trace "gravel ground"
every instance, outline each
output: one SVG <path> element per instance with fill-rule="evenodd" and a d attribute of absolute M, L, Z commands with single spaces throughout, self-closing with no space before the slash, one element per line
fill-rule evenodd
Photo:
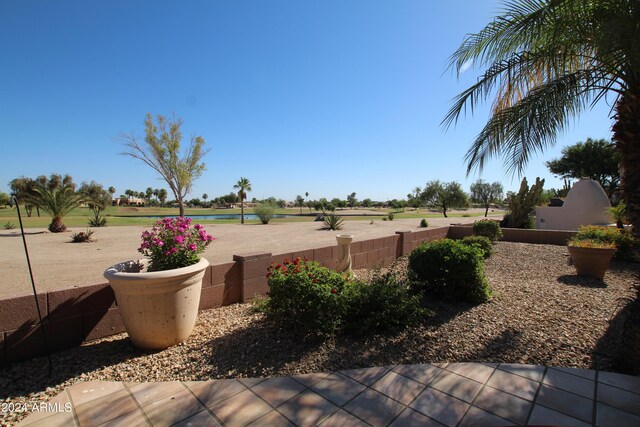
<path fill-rule="evenodd" d="M 477 306 L 455 304 L 429 303 L 438 314 L 426 320 L 424 325 L 397 334 L 359 338 L 340 337 L 323 342 L 303 342 L 270 324 L 259 314 L 251 313 L 248 305 L 239 304 L 201 312 L 194 333 L 187 342 L 157 353 L 145 353 L 133 347 L 124 333 L 52 355 L 55 372 L 50 379 L 47 375 L 47 359 L 41 357 L 0 370 L 0 402 L 33 402 L 45 400 L 78 381 L 101 380 L 138 382 L 203 380 L 222 378 L 274 376 L 384 365 L 432 362 L 509 362 L 609 370 L 619 337 L 622 318 L 618 315 L 640 272 L 640 264 L 613 263 L 603 282 L 578 277 L 570 264 L 566 247 L 499 242 L 493 257 L 486 262 L 486 273 L 494 293 L 493 301 Z M 27 414 L 0 412 L 0 424 L 13 424 Z M 407 258 L 401 258 L 388 268 L 401 277 L 405 275 Z M 362 270 L 355 272 L 362 279 L 374 272 Z"/>

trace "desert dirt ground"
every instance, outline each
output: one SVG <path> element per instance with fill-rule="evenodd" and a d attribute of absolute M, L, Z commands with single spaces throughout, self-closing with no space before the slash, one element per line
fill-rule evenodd
<path fill-rule="evenodd" d="M 77 226 L 63 233 L 51 233 L 43 229 L 26 229 L 26 239 L 37 291 L 42 292 L 73 287 L 97 284 L 106 282 L 102 275 L 109 266 L 129 259 L 139 259 L 141 255 L 138 250 L 141 232 L 151 227 L 133 226 L 93 228 L 95 241 L 90 243 L 71 243 L 71 234 L 86 230 Z M 301 222 L 277 223 L 265 225 L 235 224 L 207 225 L 206 230 L 216 238 L 203 255 L 213 264 L 232 262 L 234 254 L 239 255 L 258 252 L 282 253 L 319 247 L 336 245 L 336 234 L 352 234 L 355 241 L 393 235 L 398 231 L 419 230 L 420 219 L 398 219 L 387 222 L 377 218 L 372 221 L 368 220 L 357 220 L 345 221 L 343 229 L 339 231 L 320 230 L 321 222 Z M 0 231 L 0 299 L 32 293 L 23 243 L 18 229 Z M 472 223 L 480 217 L 465 217 L 445 218 L 428 218 L 429 228 L 447 226 L 453 223 Z M 493 217 L 501 217 L 500 212 Z"/>

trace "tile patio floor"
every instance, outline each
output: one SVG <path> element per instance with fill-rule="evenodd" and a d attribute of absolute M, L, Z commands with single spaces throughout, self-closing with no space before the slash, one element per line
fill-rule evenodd
<path fill-rule="evenodd" d="M 136 383 L 95 381 L 75 384 L 49 401 L 52 412 L 33 413 L 19 425 L 35 427 L 123 425 L 128 426 L 316 426 L 499 426 L 503 425 L 640 426 L 640 378 L 599 371 L 512 364 L 452 363 L 390 366 L 262 379 L 228 379 L 197 382 Z"/>

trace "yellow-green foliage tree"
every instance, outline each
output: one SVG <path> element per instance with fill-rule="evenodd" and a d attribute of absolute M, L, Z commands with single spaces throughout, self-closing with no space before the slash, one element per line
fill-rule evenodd
<path fill-rule="evenodd" d="M 185 151 L 181 153 L 182 131 L 181 133 L 182 120 L 174 118 L 168 119 L 161 115 L 157 115 L 157 125 L 153 120 L 152 114 L 147 113 L 145 120 L 145 137 L 143 142 L 133 134 L 122 134 L 121 139 L 128 151 L 121 153 L 139 160 L 151 167 L 167 182 L 179 206 L 179 215 L 184 217 L 184 201 L 187 195 L 191 190 L 194 180 L 201 176 L 205 168 L 205 163 L 201 161 L 208 151 L 203 149 L 206 141 L 200 136 L 192 137 L 190 145 Z"/>

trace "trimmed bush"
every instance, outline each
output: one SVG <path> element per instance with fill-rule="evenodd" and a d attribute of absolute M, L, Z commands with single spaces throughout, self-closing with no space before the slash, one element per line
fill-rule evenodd
<path fill-rule="evenodd" d="M 447 300 L 454 301 L 462 301 L 472 303 L 481 303 L 489 300 L 491 293 L 484 271 L 483 251 L 475 246 L 463 244 L 462 242 L 449 239 L 444 239 L 421 245 L 412 252 L 409 257 L 409 273 L 414 282 L 414 289 L 421 291 L 426 291 Z"/>
<path fill-rule="evenodd" d="M 258 205 L 254 208 L 254 212 L 260 220 L 262 224 L 268 224 L 273 217 L 275 213 L 276 208 L 275 204 L 270 203 L 266 202 Z"/>
<path fill-rule="evenodd" d="M 502 238 L 503 234 L 499 222 L 491 220 L 479 220 L 474 223 L 472 229 L 474 235 L 478 236 L 482 236 L 486 237 L 492 241 L 496 241 Z"/>
<path fill-rule="evenodd" d="M 266 311 L 272 319 L 297 333 L 301 333 L 305 335 L 328 335 L 336 332 L 341 325 L 344 314 L 344 303 L 340 296 L 346 280 L 338 273 L 323 267 L 319 267 L 318 263 L 303 260 L 297 258 L 291 262 L 285 259 L 283 264 L 272 264 L 267 275 L 270 291 Z"/>
<path fill-rule="evenodd" d="M 423 228 L 427 228 L 428 226 L 428 222 L 427 220 L 423 218 L 420 223 L 420 227 Z"/>
<path fill-rule="evenodd" d="M 341 332 L 352 334 L 365 334 L 395 330 L 419 323 L 430 311 L 421 307 L 421 296 L 412 295 L 407 285 L 398 281 L 390 274 L 375 277 L 370 283 L 359 281 L 348 281 L 335 271 L 319 266 L 316 262 L 304 261 L 297 258 L 291 262 L 287 259 L 281 264 L 272 264 L 267 275 L 270 290 L 268 298 L 257 298 L 252 306 L 252 311 L 263 313 L 269 318 L 295 333 L 304 336 L 326 337 Z"/>
<path fill-rule="evenodd" d="M 493 251 L 493 246 L 491 242 L 488 237 L 482 236 L 466 236 L 461 241 L 462 244 L 473 246 L 482 250 L 484 254 L 484 259 L 488 258 L 492 255 Z"/>
<path fill-rule="evenodd" d="M 344 325 L 344 331 L 349 334 L 358 335 L 395 330 L 418 324 L 428 314 L 427 310 L 421 307 L 421 298 L 417 295 L 411 295 L 406 284 L 399 282 L 391 273 L 374 277 L 370 283 L 355 281 L 347 283 L 344 288 L 342 296 L 345 302 L 346 310 Z"/>
<path fill-rule="evenodd" d="M 527 217 L 524 221 L 518 224 L 516 223 L 512 214 L 508 213 L 503 216 L 503 218 L 500 223 L 501 228 L 514 228 L 531 229 L 535 229 L 535 218 L 531 216 Z"/>

